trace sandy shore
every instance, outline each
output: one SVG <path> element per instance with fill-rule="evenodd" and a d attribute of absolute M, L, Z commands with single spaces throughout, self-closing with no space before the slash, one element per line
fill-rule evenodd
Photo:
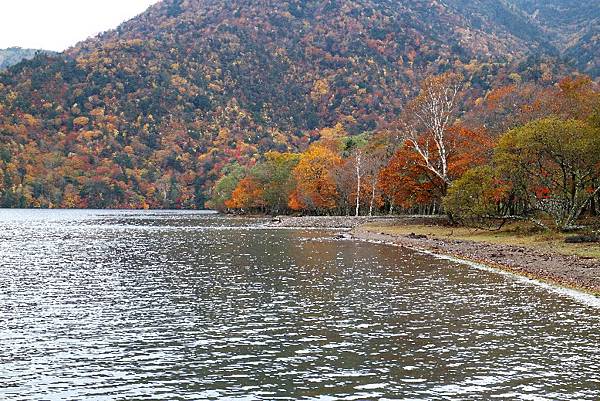
<path fill-rule="evenodd" d="M 435 238 L 424 236 L 386 232 L 386 227 L 393 226 L 435 225 L 443 222 L 443 218 L 415 216 L 409 216 L 397 218 L 365 217 L 292 217 L 282 216 L 274 219 L 271 225 L 281 227 L 340 229 L 351 230 L 352 237 L 361 240 L 386 242 L 418 251 L 425 251 L 475 262 L 534 279 L 543 281 L 600 295 L 600 260 L 596 258 L 561 254 L 557 252 L 542 251 L 523 246 L 444 238 Z"/>

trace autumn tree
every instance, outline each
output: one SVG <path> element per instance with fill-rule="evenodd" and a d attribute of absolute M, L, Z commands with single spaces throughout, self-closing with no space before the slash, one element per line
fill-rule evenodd
<path fill-rule="evenodd" d="M 364 168 L 369 186 L 369 194 L 370 192 L 368 215 L 372 217 L 377 204 L 377 200 L 382 198 L 378 195 L 380 192 L 380 173 L 382 169 L 388 162 L 390 158 L 389 155 L 388 150 L 379 144 L 371 142 L 365 150 L 365 166 Z M 380 201 L 379 203 L 384 203 Z"/>
<path fill-rule="evenodd" d="M 222 177 L 217 182 L 212 191 L 211 197 L 208 206 L 213 209 L 220 211 L 225 211 L 229 208 L 225 205 L 226 201 L 230 200 L 234 191 L 245 174 L 245 169 L 237 164 L 234 164 L 224 169 Z"/>
<path fill-rule="evenodd" d="M 367 136 L 363 135 L 361 136 L 350 137 L 346 140 L 344 152 L 349 156 L 346 164 L 353 172 L 355 184 L 355 215 L 357 218 L 360 214 L 361 192 L 363 188 L 365 171 L 367 164 L 367 158 L 365 154 L 365 149 L 364 149 L 368 142 Z"/>
<path fill-rule="evenodd" d="M 600 105 L 600 87 L 589 76 L 579 75 L 579 76 L 563 78 L 553 89 L 547 105 L 552 114 L 563 119 L 570 119 L 585 120 L 589 118 L 593 115 Z"/>
<path fill-rule="evenodd" d="M 448 193 L 443 200 L 444 209 L 457 221 L 469 225 L 488 226 L 506 217 L 506 201 L 503 206 L 502 204 L 506 199 L 510 190 L 510 185 L 501 181 L 495 173 L 493 168 L 487 164 L 470 169 L 450 186 Z"/>
<path fill-rule="evenodd" d="M 290 197 L 289 204 L 290 208 L 294 210 L 307 210 L 321 213 L 324 212 L 330 212 L 336 208 L 338 199 L 338 194 L 333 172 L 342 162 L 341 158 L 329 148 L 318 145 L 312 145 L 306 152 L 302 154 L 300 160 L 293 173 L 297 183 L 297 187 Z"/>
<path fill-rule="evenodd" d="M 468 127 L 484 127 L 491 136 L 497 137 L 509 130 L 523 125 L 535 120 L 546 117 L 550 114 L 551 110 L 548 106 L 550 95 L 547 88 L 533 82 L 519 82 L 494 88 L 487 93 L 485 97 L 468 111 L 462 120 L 464 125 Z"/>
<path fill-rule="evenodd" d="M 355 195 L 356 187 L 356 183 L 355 170 L 351 159 L 347 158 L 342 159 L 341 163 L 333 169 L 332 174 L 336 186 L 337 196 L 337 208 L 339 214 L 349 215 L 355 213 L 355 205 L 356 199 Z"/>
<path fill-rule="evenodd" d="M 232 193 L 231 198 L 225 201 L 225 206 L 230 209 L 239 210 L 243 212 L 256 211 L 264 211 L 266 204 L 263 197 L 264 191 L 259 182 L 253 176 L 249 176 L 242 178 Z"/>
<path fill-rule="evenodd" d="M 296 181 L 292 173 L 299 162 L 301 156 L 299 154 L 272 152 L 268 152 L 265 156 L 265 160 L 258 164 L 250 171 L 249 175 L 262 189 L 262 196 L 263 204 L 269 213 L 274 214 L 285 212 L 288 207 L 289 198 L 296 186 Z"/>
<path fill-rule="evenodd" d="M 399 149 L 385 166 L 379 171 L 379 186 L 390 205 L 390 213 L 397 209 L 409 210 L 415 208 L 421 213 L 430 207 L 434 211 L 436 208 L 436 200 L 441 199 L 443 194 L 440 191 L 441 185 L 440 178 L 422 165 L 420 156 L 416 154 L 411 146 L 407 144 Z"/>
<path fill-rule="evenodd" d="M 423 157 L 415 151 L 412 143 L 406 142 L 403 147 L 398 150 L 386 166 L 382 168 L 378 176 L 380 186 L 388 200 L 392 204 L 406 208 L 418 207 L 441 212 L 442 199 L 451 185 L 447 185 L 442 179 L 423 163 Z M 471 130 L 458 125 L 448 128 L 444 138 L 448 145 L 447 150 L 447 175 L 450 183 L 459 178 L 469 169 L 486 163 L 491 159 L 494 142 L 483 129 Z M 437 147 L 433 141 L 421 146 L 428 146 L 427 150 L 428 154 L 435 154 Z M 376 163 L 384 157 L 373 158 Z"/>
<path fill-rule="evenodd" d="M 562 78 L 555 85 L 543 85 L 532 82 L 518 82 L 493 88 L 462 118 L 464 125 L 471 127 L 484 127 L 491 135 L 498 136 L 509 130 L 546 117 L 557 116 L 563 119 L 574 119 L 585 120 L 592 114 L 594 109 L 600 103 L 600 91 L 598 85 L 590 77 L 583 75 Z"/>

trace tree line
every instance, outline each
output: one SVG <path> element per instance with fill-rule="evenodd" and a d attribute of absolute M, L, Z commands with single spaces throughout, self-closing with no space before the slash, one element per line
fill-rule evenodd
<path fill-rule="evenodd" d="M 318 139 L 300 153 L 270 152 L 249 168 L 232 163 L 213 188 L 209 205 L 218 210 L 236 213 L 301 213 L 323 215 L 363 215 L 403 213 L 446 213 L 456 222 L 479 225 L 501 224 L 509 219 L 527 219 L 544 226 L 564 230 L 575 227 L 583 214 L 598 215 L 600 203 L 600 89 L 588 76 L 566 77 L 551 87 L 518 81 L 492 90 L 484 99 L 468 99 L 468 83 L 461 75 L 449 72 L 428 77 L 421 82 L 419 93 L 407 105 L 398 119 L 379 130 L 350 136 L 341 124 L 320 131 Z"/>

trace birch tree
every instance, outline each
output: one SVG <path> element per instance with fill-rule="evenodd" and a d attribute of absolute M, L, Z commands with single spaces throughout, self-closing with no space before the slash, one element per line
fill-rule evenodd
<path fill-rule="evenodd" d="M 462 87 L 462 76 L 452 73 L 448 73 L 426 78 L 421 85 L 420 94 L 410 102 L 406 109 L 403 123 L 404 138 L 421 158 L 423 165 L 443 182 L 445 192 L 451 181 L 449 174 L 448 161 L 451 151 L 451 146 L 447 140 L 448 130 L 456 120 L 458 112 L 457 107 Z"/>
<path fill-rule="evenodd" d="M 365 133 L 365 134 L 347 138 L 345 145 L 344 144 L 345 149 L 343 153 L 349 155 L 349 163 L 354 173 L 356 194 L 355 199 L 355 215 L 357 218 L 360 214 L 361 194 L 363 187 L 363 179 L 365 172 L 365 148 L 368 143 L 368 139 L 369 135 Z"/>
<path fill-rule="evenodd" d="M 363 149 L 359 148 L 355 150 L 354 158 L 354 162 L 356 182 L 356 195 L 355 216 L 359 218 L 360 212 L 360 200 L 362 179 L 363 173 L 363 161 L 364 163 L 363 154 Z"/>
<path fill-rule="evenodd" d="M 388 153 L 386 148 L 380 145 L 381 146 L 369 146 L 366 152 L 365 167 L 365 173 L 369 180 L 370 192 L 369 210 L 368 215 L 372 217 L 374 209 L 377 193 L 380 192 L 379 185 L 380 173 L 383 168 L 388 162 L 391 156 Z"/>

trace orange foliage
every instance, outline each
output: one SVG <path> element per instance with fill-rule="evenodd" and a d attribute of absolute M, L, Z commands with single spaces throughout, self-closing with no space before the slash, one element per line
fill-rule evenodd
<path fill-rule="evenodd" d="M 90 119 L 84 116 L 80 116 L 82 117 L 78 117 L 73 120 L 73 124 L 76 126 L 81 127 L 88 125 Z"/>
<path fill-rule="evenodd" d="M 294 171 L 294 175 L 297 182 L 297 188 L 290 197 L 289 206 L 292 210 L 328 210 L 336 208 L 338 195 L 333 172 L 342 162 L 341 158 L 329 148 L 317 145 L 313 145 L 302 155 L 299 163 Z"/>
<path fill-rule="evenodd" d="M 385 168 L 380 171 L 379 186 L 387 197 L 393 200 L 395 204 L 407 208 L 422 204 L 430 204 L 435 201 L 439 201 L 445 194 L 446 186 L 441 179 L 427 168 L 422 157 L 418 154 L 410 143 L 406 143 L 395 155 Z M 459 178 L 469 169 L 486 163 L 490 158 L 495 142 L 483 129 L 471 130 L 459 125 L 448 128 L 446 139 L 448 150 L 448 175 L 451 180 L 455 180 Z M 438 155 L 435 150 L 433 141 L 427 134 L 420 139 L 420 144 L 423 149 L 427 148 L 431 158 L 431 163 L 436 163 Z"/>
<path fill-rule="evenodd" d="M 251 178 L 247 177 L 240 181 L 237 187 L 232 193 L 231 199 L 225 201 L 225 206 L 231 209 L 237 209 L 241 210 L 248 209 L 255 209 L 264 207 L 264 202 L 262 202 L 263 194 L 263 189 L 259 187 L 257 182 Z"/>
<path fill-rule="evenodd" d="M 463 175 L 468 169 L 481 165 L 489 161 L 495 142 L 487 133 L 484 129 L 471 130 L 461 126 L 455 126 L 449 129 L 448 138 L 452 144 L 452 150 L 448 159 L 449 175 L 452 179 L 456 179 Z"/>
<path fill-rule="evenodd" d="M 392 200 L 394 204 L 407 209 L 420 204 L 430 204 L 435 199 L 441 196 L 439 189 L 443 184 L 439 178 L 422 166 L 421 160 L 410 145 L 406 145 L 397 152 L 386 166 L 380 171 L 379 186 L 385 196 Z"/>

